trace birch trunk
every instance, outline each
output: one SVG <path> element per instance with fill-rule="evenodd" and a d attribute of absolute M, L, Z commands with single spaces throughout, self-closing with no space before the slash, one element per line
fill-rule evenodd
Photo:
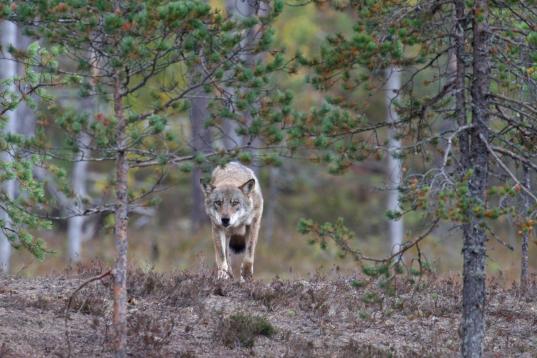
<path fill-rule="evenodd" d="M 11 250 L 11 244 L 3 230 L 0 230 L 0 271 L 5 274 L 8 274 L 10 270 Z M 7 21 L 2 21 L 0 27 L 0 32 L 2 48 L 7 49 L 11 43 L 16 48 L 17 32 L 17 28 L 14 23 Z M 1 61 L 0 67 L 1 79 L 14 78 L 17 73 L 17 65 L 9 53 L 5 51 L 6 60 Z M 5 128 L 5 132 L 15 132 L 17 123 L 17 110 L 7 112 L 7 123 Z M 16 181 L 10 180 L 3 183 L 3 190 L 9 200 L 14 199 L 16 190 Z M 9 215 L 0 209 L 0 218 L 4 223 L 5 227 L 9 227 L 11 221 Z M 13 159 L 9 152 L 2 152 L 0 159 L 5 163 L 12 162 Z M 15 92 L 15 86 L 10 84 L 9 92 Z"/>
<path fill-rule="evenodd" d="M 73 190 L 75 197 L 73 201 L 73 209 L 78 206 L 82 206 L 82 199 L 87 196 L 87 190 L 86 181 L 88 173 L 88 167 L 89 163 L 83 159 L 90 156 L 90 152 L 87 147 L 90 143 L 91 139 L 87 133 L 82 132 L 78 138 L 79 148 L 79 152 L 76 157 L 77 161 L 73 164 L 71 181 Z M 68 263 L 76 263 L 81 261 L 81 245 L 83 238 L 83 227 L 86 220 L 85 216 L 75 216 L 68 219 L 67 223 L 68 259 Z M 89 102 L 82 106 L 85 107 L 89 107 L 93 104 L 88 100 L 85 101 Z"/>
<path fill-rule="evenodd" d="M 228 14 L 236 19 L 241 19 L 250 17 L 256 14 L 257 3 L 247 1 L 227 0 L 226 3 L 226 9 Z M 242 145 L 246 145 L 249 141 L 247 137 L 241 138 L 237 135 L 238 124 L 234 121 L 226 121 L 224 124 L 224 131 L 226 136 L 224 139 L 224 144 L 226 149 L 230 149 Z M 243 39 L 241 43 L 243 48 L 248 48 L 252 41 L 255 32 L 253 28 Z M 247 54 L 242 54 L 240 58 L 248 64 L 253 63 L 254 57 Z M 233 88 L 229 88 L 228 91 L 234 96 L 237 89 Z M 247 123 L 251 121 L 247 113 Z"/>
<path fill-rule="evenodd" d="M 81 245 L 83 237 L 83 228 L 86 218 L 82 216 L 75 216 L 68 219 L 67 226 L 68 226 L 67 230 L 68 262 L 72 264 L 80 262 L 81 258 Z M 74 205 L 80 205 L 81 199 L 87 196 L 86 185 L 88 162 L 81 160 L 85 154 L 81 152 L 77 156 L 77 160 L 73 165 L 71 182 L 72 184 L 73 191 L 76 196 Z M 81 137 L 88 137 L 85 135 L 81 135 Z M 84 139 L 80 139 L 81 143 Z"/>
<path fill-rule="evenodd" d="M 91 151 L 89 147 L 91 143 L 91 138 L 86 132 L 82 131 L 77 140 L 79 148 L 79 152 L 77 153 L 76 160 L 73 165 L 71 182 L 75 198 L 73 202 L 73 209 L 77 206 L 83 206 L 82 201 L 87 195 L 87 182 L 89 162 L 83 159 L 91 157 Z M 84 225 L 89 219 L 83 216 L 75 216 L 68 219 L 67 224 L 67 230 L 68 262 L 72 264 L 80 262 L 82 258 L 81 247 L 85 237 Z M 98 106 L 96 97 L 91 96 L 82 100 L 81 106 L 83 111 L 89 113 L 89 121 L 92 120 L 95 110 Z M 93 64 L 92 72 L 93 80 L 93 87 L 97 73 L 95 56 L 92 53 L 92 58 L 90 62 Z"/>
<path fill-rule="evenodd" d="M 127 124 L 124 116 L 123 109 L 122 99 L 120 91 L 121 87 L 120 77 L 116 73 L 114 91 L 114 113 L 117 121 L 116 138 L 117 153 L 116 154 L 116 181 L 115 185 L 116 197 L 115 230 L 116 261 L 113 273 L 114 282 L 113 287 L 113 296 L 114 300 L 113 309 L 113 324 L 115 357 L 126 357 L 127 331 L 127 324 L 126 320 L 127 308 L 127 255 L 128 243 L 127 239 L 128 211 L 128 175 L 129 167 L 127 159 L 127 137 L 126 130 Z"/>
<path fill-rule="evenodd" d="M 17 107 L 17 121 L 16 132 L 27 138 L 34 137 L 35 133 L 36 125 L 36 116 L 34 112 L 25 102 L 21 102 Z M 17 44 L 18 48 L 24 50 L 33 42 L 32 38 L 26 36 L 22 34 L 20 30 L 17 30 Z M 20 76 L 24 75 L 25 68 L 24 64 L 19 62 L 17 68 L 17 72 Z M 27 159 L 31 154 L 23 153 Z"/>
<path fill-rule="evenodd" d="M 387 162 L 389 184 L 391 188 L 388 193 L 388 210 L 392 212 L 400 212 L 400 193 L 399 188 L 401 184 L 402 174 L 402 161 L 399 157 L 401 146 L 401 142 L 397 137 L 397 133 L 395 125 L 399 120 L 399 116 L 395 109 L 394 102 L 396 99 L 401 86 L 401 73 L 399 68 L 391 67 L 386 72 L 387 85 L 386 88 L 386 111 L 387 115 L 386 122 L 390 124 L 388 131 L 389 148 L 388 163 Z M 389 221 L 389 233 L 392 251 L 393 253 L 398 252 L 403 242 L 404 230 L 403 218 Z"/>
<path fill-rule="evenodd" d="M 471 86 L 472 116 L 472 122 L 474 126 L 470 134 L 470 149 L 462 155 L 467 157 L 469 166 L 473 172 L 469 182 L 469 194 L 472 200 L 483 206 L 485 202 L 485 191 L 488 174 L 488 150 L 484 141 L 488 141 L 488 124 L 489 120 L 488 107 L 488 97 L 490 82 L 490 51 L 489 30 L 487 22 L 488 14 L 487 0 L 478 0 L 474 2 L 472 22 L 473 32 L 473 53 L 472 57 L 473 79 Z M 463 231 L 464 236 L 463 251 L 464 260 L 463 269 L 463 306 L 462 329 L 462 357 L 482 357 L 485 331 L 485 319 L 484 315 L 485 301 L 485 285 L 486 235 L 480 225 L 480 221 L 470 209 L 468 212 L 469 224 L 464 226 Z"/>

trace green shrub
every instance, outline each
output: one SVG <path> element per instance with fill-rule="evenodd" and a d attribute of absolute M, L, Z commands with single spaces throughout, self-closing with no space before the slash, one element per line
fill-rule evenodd
<path fill-rule="evenodd" d="M 270 337 L 275 333 L 275 329 L 271 323 L 264 317 L 250 315 L 246 313 L 236 313 L 223 320 L 219 330 L 222 335 L 223 344 L 229 347 L 235 347 L 237 346 L 249 348 L 253 347 L 256 337 L 261 335 L 263 336 Z"/>

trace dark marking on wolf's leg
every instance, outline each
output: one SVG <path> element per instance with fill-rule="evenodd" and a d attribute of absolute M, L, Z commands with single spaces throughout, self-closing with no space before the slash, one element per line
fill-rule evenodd
<path fill-rule="evenodd" d="M 246 240 L 245 236 L 235 235 L 231 235 L 229 243 L 229 247 L 234 253 L 239 254 L 245 251 L 246 245 Z"/>

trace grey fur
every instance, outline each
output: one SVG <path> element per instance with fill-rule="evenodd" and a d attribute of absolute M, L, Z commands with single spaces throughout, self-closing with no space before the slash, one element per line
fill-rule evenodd
<path fill-rule="evenodd" d="M 263 207 L 263 200 L 261 190 L 257 178 L 252 170 L 236 162 L 232 162 L 223 167 L 218 167 L 213 171 L 211 183 L 201 183 L 202 188 L 205 195 L 205 209 L 211 220 L 215 250 L 216 262 L 218 270 L 218 278 L 224 278 L 233 277 L 229 256 L 230 247 L 235 253 L 244 252 L 241 268 L 241 280 L 251 279 L 253 274 L 253 267 L 255 247 L 257 242 Z"/>

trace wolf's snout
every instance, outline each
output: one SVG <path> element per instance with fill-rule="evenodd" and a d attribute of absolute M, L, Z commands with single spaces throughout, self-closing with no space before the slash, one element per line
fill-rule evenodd
<path fill-rule="evenodd" d="M 230 223 L 230 219 L 228 218 L 222 218 L 221 221 L 223 226 L 225 227 L 229 226 Z"/>

